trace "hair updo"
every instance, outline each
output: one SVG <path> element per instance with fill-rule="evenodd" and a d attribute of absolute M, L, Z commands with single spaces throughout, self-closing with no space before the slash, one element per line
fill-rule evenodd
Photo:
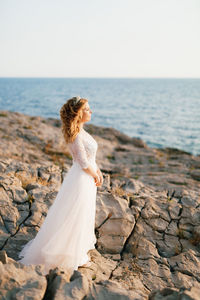
<path fill-rule="evenodd" d="M 60 115 L 62 126 L 62 132 L 66 143 L 73 142 L 73 141 L 79 132 L 80 130 L 80 125 L 82 118 L 82 109 L 83 105 L 89 100 L 77 96 L 70 99 L 61 107 L 60 111 Z"/>

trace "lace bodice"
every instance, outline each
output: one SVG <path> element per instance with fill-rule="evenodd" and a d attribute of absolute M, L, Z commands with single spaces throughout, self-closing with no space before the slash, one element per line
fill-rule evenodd
<path fill-rule="evenodd" d="M 90 164 L 94 164 L 95 163 L 96 153 L 98 146 L 98 145 L 95 139 L 86 131 L 82 128 L 78 134 L 73 142 L 69 143 L 68 142 L 68 147 L 73 159 L 73 162 L 77 162 L 83 169 L 88 167 Z"/>

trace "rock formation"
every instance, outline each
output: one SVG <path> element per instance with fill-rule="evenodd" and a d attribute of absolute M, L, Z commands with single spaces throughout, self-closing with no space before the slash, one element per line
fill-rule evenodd
<path fill-rule="evenodd" d="M 55 119 L 29 116 L 16 112 L 0 111 L 0 209 L 0 298 L 5 299 L 85 299 L 136 299 L 199 299 L 200 291 L 200 157 L 174 148 L 157 149 L 148 147 L 141 139 L 129 137 L 114 129 L 85 124 L 85 128 L 98 142 L 97 162 L 104 176 L 103 186 L 98 188 L 95 230 L 97 239 L 96 249 L 90 251 L 92 266 L 86 268 L 80 267 L 71 277 L 63 270 L 56 268 L 46 276 L 41 275 L 42 265 L 34 266 L 25 266 L 18 262 L 18 254 L 24 244 L 35 236 L 56 196 L 64 177 L 73 162 L 61 133 L 60 121 Z"/>

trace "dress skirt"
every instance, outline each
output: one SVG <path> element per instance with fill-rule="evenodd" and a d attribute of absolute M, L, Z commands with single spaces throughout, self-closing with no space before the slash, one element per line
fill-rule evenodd
<path fill-rule="evenodd" d="M 20 262 L 26 265 L 35 264 L 44 264 L 44 275 L 48 273 L 50 269 L 57 267 L 65 268 L 70 274 L 80 266 L 88 262 L 89 258 L 87 254 L 88 251 L 95 248 L 96 238 L 94 230 L 95 226 L 96 200 L 97 187 L 92 176 L 86 173 L 76 161 L 75 161 L 65 176 L 58 193 L 53 203 L 49 209 L 46 217 L 42 225 L 35 238 L 28 242 L 24 247 L 19 254 Z M 93 165 L 96 172 L 97 166 L 95 161 Z"/>

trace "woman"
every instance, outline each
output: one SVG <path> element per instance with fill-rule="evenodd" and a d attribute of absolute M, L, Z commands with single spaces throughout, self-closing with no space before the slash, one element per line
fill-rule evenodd
<path fill-rule="evenodd" d="M 83 99 L 79 97 L 74 97 L 66 102 L 62 107 L 60 111 L 60 115 L 62 123 L 62 131 L 66 142 L 73 159 L 73 164 L 66 175 L 54 202 L 48 211 L 48 213 L 40 229 L 35 238 L 28 242 L 19 254 L 20 262 L 27 265 L 32 264 L 44 264 L 46 275 L 53 267 L 60 267 L 66 269 L 72 273 L 80 266 L 89 266 L 91 263 L 87 252 L 91 249 L 95 249 L 96 237 L 94 231 L 96 204 L 96 197 L 97 187 L 102 185 L 103 181 L 103 177 L 101 172 L 95 161 L 98 144 L 94 139 L 83 127 L 84 123 L 91 120 L 91 111 L 87 99 Z"/>

